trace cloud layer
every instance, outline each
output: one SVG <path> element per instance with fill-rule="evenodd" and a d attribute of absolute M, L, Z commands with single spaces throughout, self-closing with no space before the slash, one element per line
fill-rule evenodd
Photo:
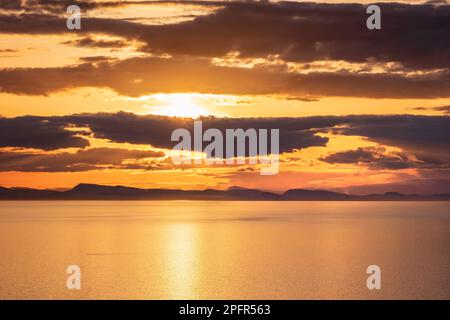
<path fill-rule="evenodd" d="M 115 148 L 93 148 L 85 150 L 79 150 L 75 153 L 69 153 L 65 152 L 53 154 L 48 154 L 25 152 L 0 151 L 0 171 L 48 172 L 74 172 L 95 170 L 108 169 L 151 168 L 151 162 L 139 163 L 139 161 L 149 158 L 156 158 L 164 156 L 164 153 L 152 151 L 131 150 Z"/>
<path fill-rule="evenodd" d="M 284 118 L 226 118 L 208 117 L 198 118 L 202 120 L 203 130 L 216 127 L 225 135 L 225 129 L 280 129 L 280 152 L 289 152 L 315 146 L 326 146 L 329 140 L 325 135 L 359 136 L 380 144 L 399 148 L 405 152 L 386 153 L 384 149 L 370 148 L 363 148 L 341 152 L 325 156 L 322 160 L 331 163 L 361 163 L 379 169 L 398 169 L 418 167 L 425 168 L 447 168 L 450 161 L 447 151 L 450 147 L 450 116 L 423 116 L 401 115 L 387 116 L 364 115 L 355 115 L 351 116 L 327 116 Z M 89 136 L 117 143 L 126 143 L 140 145 L 144 144 L 155 148 L 170 149 L 177 143 L 170 140 L 171 134 L 175 129 L 182 128 L 188 129 L 193 134 L 194 119 L 188 118 L 148 115 L 140 115 L 124 112 L 104 113 L 81 114 L 64 116 L 0 118 L 0 146 L 7 147 L 32 148 L 46 150 L 56 150 L 70 147 L 83 149 L 89 145 Z M 46 158 L 27 155 L 39 159 L 54 160 L 53 156 Z M 56 160 L 73 161 L 65 156 Z M 77 158 L 90 154 L 78 153 Z M 108 150 L 97 150 L 98 154 Z M 139 159 L 139 154 L 131 156 Z"/>
<path fill-rule="evenodd" d="M 450 97 L 450 5 L 417 5 L 390 3 L 380 4 L 382 11 L 382 30 L 372 31 L 365 27 L 366 6 L 359 4 L 331 4 L 284 2 L 193 2 L 188 2 L 199 6 L 220 5 L 218 10 L 186 22 L 157 25 L 142 24 L 131 19 L 123 19 L 83 17 L 83 29 L 69 35 L 80 34 L 80 39 L 65 41 L 69 45 L 117 49 L 130 41 L 142 43 L 138 49 L 150 56 L 100 63 L 87 57 L 81 65 L 58 68 L 13 68 L 0 70 L 0 89 L 4 92 L 20 94 L 47 94 L 71 88 L 92 87 L 110 88 L 123 95 L 136 96 L 159 92 L 192 92 L 238 94 L 279 94 L 295 96 L 345 96 L 379 98 L 427 98 Z M 33 12 L 30 5 L 20 13 L 0 14 L 0 32 L 19 34 L 51 34 L 68 35 L 60 2 L 45 1 Z M 118 2 L 80 3 L 83 9 L 118 6 Z M 91 35 L 104 34 L 122 38 L 122 40 L 94 40 Z M 259 58 L 252 68 L 242 68 L 242 61 L 251 61 Z M 235 55 L 233 65 L 220 62 L 231 54 Z M 19 6 L 19 1 L 3 6 L 10 9 Z M 322 70 L 314 70 L 315 62 L 321 62 Z M 136 3 L 131 1 L 119 4 L 123 6 Z"/>

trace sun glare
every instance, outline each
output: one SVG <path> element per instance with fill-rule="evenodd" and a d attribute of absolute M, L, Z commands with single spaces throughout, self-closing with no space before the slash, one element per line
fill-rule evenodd
<path fill-rule="evenodd" d="M 196 101 L 195 97 L 189 94 L 162 94 L 153 96 L 157 102 L 153 105 L 146 107 L 150 109 L 152 114 L 156 114 L 170 116 L 187 117 L 196 118 L 200 116 L 205 116 L 211 114 L 207 108 L 203 107 Z"/>

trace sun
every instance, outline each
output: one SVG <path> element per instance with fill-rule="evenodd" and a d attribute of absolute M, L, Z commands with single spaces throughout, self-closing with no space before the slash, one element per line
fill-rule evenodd
<path fill-rule="evenodd" d="M 145 107 L 151 109 L 151 113 L 154 114 L 170 116 L 187 117 L 196 118 L 200 116 L 206 116 L 212 113 L 206 108 L 200 105 L 193 94 L 159 94 L 151 96 L 155 101 L 154 105 Z"/>

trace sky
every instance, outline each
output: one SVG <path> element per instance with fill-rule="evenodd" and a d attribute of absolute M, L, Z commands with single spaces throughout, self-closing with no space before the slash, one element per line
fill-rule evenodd
<path fill-rule="evenodd" d="M 281 1 L 146 1 L 0 0 L 0 186 L 48 189 L 67 189 L 81 183 L 130 186 L 143 188 L 222 189 L 237 186 L 281 192 L 293 188 L 324 189 L 362 194 L 391 191 L 428 194 L 450 192 L 450 119 L 450 5 L 444 1 L 403 1 L 396 4 L 381 0 L 381 30 L 369 30 L 366 26 L 368 1 L 285 2 Z M 247 163 L 236 165 L 176 165 L 171 160 L 171 132 L 178 128 L 192 128 L 194 119 L 202 120 L 205 127 L 223 130 L 227 128 L 276 128 L 280 130 L 280 173 L 270 176 L 262 176 L 257 165 Z M 81 30 L 68 30 L 66 8 L 74 3 L 81 7 Z"/>

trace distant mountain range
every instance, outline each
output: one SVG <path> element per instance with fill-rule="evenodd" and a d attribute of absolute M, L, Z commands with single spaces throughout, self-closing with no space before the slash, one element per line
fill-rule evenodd
<path fill-rule="evenodd" d="M 120 186 L 109 186 L 90 184 L 80 184 L 72 189 L 64 191 L 48 190 L 42 190 L 23 188 L 8 188 L 0 187 L 0 200 L 238 200 L 261 201 L 379 201 L 450 201 L 450 193 L 428 195 L 404 194 L 393 192 L 388 192 L 383 194 L 351 195 L 342 193 L 323 190 L 292 189 L 280 194 L 262 191 L 255 189 L 249 189 L 237 187 L 231 187 L 226 190 L 217 190 L 213 189 L 197 190 L 155 189 L 143 189 Z"/>

